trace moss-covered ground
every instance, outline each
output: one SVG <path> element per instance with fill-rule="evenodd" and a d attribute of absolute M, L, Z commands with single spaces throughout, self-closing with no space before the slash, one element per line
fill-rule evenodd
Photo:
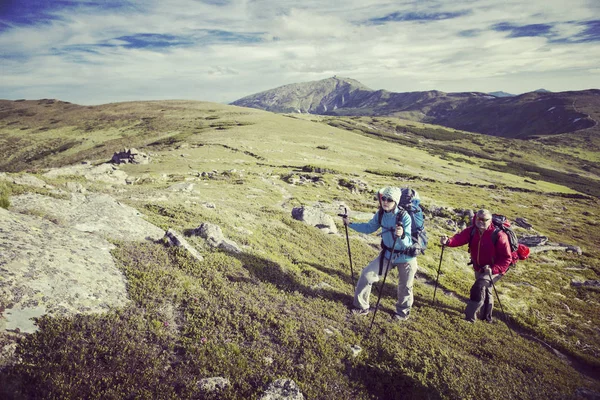
<path fill-rule="evenodd" d="M 151 155 L 151 164 L 122 166 L 137 183 L 120 187 L 83 182 L 90 190 L 107 192 L 141 211 L 155 225 L 186 232 L 207 221 L 219 225 L 227 238 L 236 242 L 244 251 L 238 254 L 209 249 L 199 237 L 188 238 L 203 253 L 204 261 L 197 261 L 181 250 L 154 243 L 118 243 L 113 255 L 127 279 L 131 306 L 101 315 L 83 315 L 67 318 L 46 317 L 37 321 L 40 330 L 19 340 L 17 363 L 0 371 L 0 398 L 178 398 L 258 399 L 271 381 L 282 377 L 294 379 L 307 399 L 567 399 L 585 398 L 585 393 L 600 393 L 600 291 L 571 285 L 571 281 L 598 280 L 600 248 L 597 154 L 569 152 L 548 145 L 452 132 L 445 141 L 442 129 L 394 119 L 287 117 L 254 110 L 197 102 L 128 103 L 93 107 L 33 102 L 15 118 L 9 113 L 0 120 L 3 170 L 39 174 L 48 167 L 110 156 L 123 147 L 136 147 Z M 429 250 L 420 258 L 413 313 L 406 323 L 393 322 L 396 273 L 388 277 L 373 329 L 368 330 L 372 318 L 351 315 L 352 283 L 344 230 L 335 208 L 343 203 L 356 219 L 375 210 L 373 191 L 384 185 L 410 186 L 419 191 L 425 210 L 445 208 L 448 215 L 428 214 Z M 552 241 L 582 247 L 583 255 L 559 252 L 536 253 L 514 267 L 496 286 L 504 313 L 497 306 L 495 323 L 465 323 L 462 312 L 473 280 L 465 249 L 445 249 L 442 262 L 438 236 L 455 232 L 448 225 L 455 209 L 477 209 L 483 207 L 513 218 L 523 217 Z M 291 217 L 292 207 L 319 205 L 336 219 L 339 234 L 326 234 Z M 349 231 L 354 275 L 376 255 L 378 250 L 361 235 Z M 226 376 L 232 386 L 216 394 L 201 393 L 197 384 L 200 378 Z M 528 155 L 518 160 L 532 167 L 525 177 L 503 156 L 511 152 Z M 167 193 L 169 184 L 187 179 L 196 185 L 191 194 Z M 0 200 L 24 190 L 22 186 L 0 182 Z M 574 173 L 596 187 L 586 191 L 562 178 Z M 67 143 L 80 143 L 48 152 L 49 143 Z M 65 185 L 65 179 L 46 180 L 55 186 Z M 300 185 L 290 178 L 303 176 L 310 178 Z M 533 233 L 517 227 L 519 237 Z M 357 356 L 351 350 L 356 344 L 363 349 Z"/>

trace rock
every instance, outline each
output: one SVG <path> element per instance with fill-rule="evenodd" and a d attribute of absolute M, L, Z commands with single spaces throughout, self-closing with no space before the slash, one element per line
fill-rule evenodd
<path fill-rule="evenodd" d="M 192 235 L 199 236 L 205 239 L 208 244 L 212 247 L 218 247 L 221 242 L 225 239 L 221 229 L 218 225 L 213 224 L 209 223 L 202 223 L 200 226 L 192 231 Z"/>
<path fill-rule="evenodd" d="M 362 350 L 362 348 L 358 345 L 354 345 L 350 346 L 350 349 L 354 358 L 358 356 Z"/>
<path fill-rule="evenodd" d="M 322 232 L 334 234 L 338 232 L 337 228 L 332 217 L 315 208 L 311 207 L 305 207 L 303 206 L 292 209 L 292 217 L 297 220 L 304 222 L 312 226 L 319 228 Z"/>
<path fill-rule="evenodd" d="M 165 233 L 164 237 L 168 246 L 172 246 L 183 247 L 187 251 L 195 258 L 199 261 L 203 261 L 203 256 L 191 245 L 187 241 L 184 237 L 172 229 L 168 229 Z"/>
<path fill-rule="evenodd" d="M 224 240 L 220 243 L 219 243 L 218 247 L 223 250 L 232 253 L 241 253 L 242 251 L 236 243 L 232 241 L 227 239 L 222 239 Z"/>
<path fill-rule="evenodd" d="M 149 164 L 149 158 L 147 154 L 141 152 L 134 148 L 130 149 L 125 149 L 119 152 L 115 152 L 112 157 L 111 163 L 118 164 L 126 163 L 139 164 Z"/>
<path fill-rule="evenodd" d="M 533 226 L 527 222 L 528 221 L 524 218 L 517 217 L 516 219 L 515 217 L 515 223 L 519 226 L 528 230 L 532 230 L 533 228 Z"/>
<path fill-rule="evenodd" d="M 519 243 L 520 243 L 529 247 L 534 247 L 541 246 L 545 245 L 548 241 L 548 237 L 539 235 L 535 235 L 531 236 L 526 236 L 518 239 Z"/>
<path fill-rule="evenodd" d="M 190 234 L 191 235 L 199 236 L 205 239 L 208 245 L 214 248 L 219 248 L 228 252 L 237 253 L 241 253 L 242 251 L 238 245 L 233 241 L 226 239 L 223 234 L 221 228 L 217 225 L 209 223 L 202 223 L 199 227 L 193 230 Z"/>
<path fill-rule="evenodd" d="M 50 189 L 54 188 L 41 179 L 29 174 L 17 175 L 15 176 L 6 174 L 5 172 L 0 175 L 0 180 L 10 181 L 15 184 L 19 185 L 30 186 L 40 188 L 46 188 Z"/>
<path fill-rule="evenodd" d="M 194 189 L 195 185 L 192 183 L 185 182 L 181 182 L 172 185 L 168 187 L 168 190 L 173 191 L 184 192 L 191 193 Z"/>
<path fill-rule="evenodd" d="M 587 281 L 582 281 L 584 282 L 578 281 L 571 281 L 571 286 L 576 287 L 598 288 L 600 288 L 600 281 L 596 280 L 589 280 Z"/>
<path fill-rule="evenodd" d="M 0 283 L 0 297 L 3 305 L 9 305 L 2 312 L 0 320 L 0 330 L 9 330 L 30 333 L 38 329 L 30 318 L 49 314 L 55 316 L 68 316 L 81 313 L 87 314 L 105 312 L 114 307 L 124 307 L 128 302 L 126 284 L 123 274 L 116 266 L 110 252 L 114 246 L 102 237 L 79 231 L 70 227 L 60 226 L 44 218 L 13 212 L 0 208 Z"/>
<path fill-rule="evenodd" d="M 221 377 L 212 377 L 210 378 L 206 378 L 202 379 L 198 382 L 198 386 L 201 391 L 206 394 L 214 392 L 223 390 L 227 388 L 231 385 L 229 379 Z"/>
<path fill-rule="evenodd" d="M 128 241 L 133 240 L 142 241 L 147 239 L 158 240 L 164 235 L 164 231 L 143 219 L 141 213 L 135 209 L 119 202 L 111 196 L 104 194 L 73 194 L 70 200 L 57 199 L 33 193 L 10 197 L 12 210 L 23 213 L 28 213 L 36 215 L 41 215 L 50 220 L 83 232 L 95 233 L 111 239 Z"/>
<path fill-rule="evenodd" d="M 120 170 L 115 166 L 109 163 L 107 164 L 102 164 L 95 166 L 87 164 L 79 164 L 50 170 L 43 175 L 44 177 L 53 178 L 68 175 L 84 176 L 88 181 L 99 181 L 112 184 L 119 184 L 126 185 L 127 174 L 123 171 Z"/>
<path fill-rule="evenodd" d="M 290 379 L 278 379 L 270 384 L 267 389 L 265 393 L 258 400 L 303 400 L 304 397 L 296 383 Z"/>

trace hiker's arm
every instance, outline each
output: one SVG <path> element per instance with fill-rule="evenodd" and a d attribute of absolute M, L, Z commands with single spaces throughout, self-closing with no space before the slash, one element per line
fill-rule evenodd
<path fill-rule="evenodd" d="M 408 213 L 404 213 L 401 220 L 400 229 L 397 229 L 396 233 L 397 239 L 395 249 L 403 250 L 412 245 L 412 240 L 411 233 L 412 235 L 411 226 L 411 218 Z"/>
<path fill-rule="evenodd" d="M 446 246 L 451 247 L 456 247 L 464 245 L 469 243 L 471 236 L 471 231 L 472 227 L 467 227 L 467 228 L 451 237 L 448 241 L 447 240 Z"/>
<path fill-rule="evenodd" d="M 504 232 L 499 232 L 497 241 L 495 247 L 495 255 L 494 259 L 495 263 L 491 266 L 492 274 L 504 274 L 508 269 L 512 260 L 510 245 L 508 237 Z"/>
<path fill-rule="evenodd" d="M 380 226 L 378 221 L 377 214 L 376 212 L 373 217 L 369 222 L 363 223 L 349 223 L 348 226 L 349 227 L 354 230 L 361 233 L 369 234 L 374 232 L 378 230 Z"/>

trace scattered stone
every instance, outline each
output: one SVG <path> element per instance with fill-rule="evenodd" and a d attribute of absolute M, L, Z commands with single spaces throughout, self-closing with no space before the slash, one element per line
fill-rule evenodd
<path fill-rule="evenodd" d="M 219 226 L 211 223 L 202 223 L 200 226 L 192 231 L 191 235 L 198 236 L 206 240 L 207 243 L 212 247 L 218 247 L 221 242 L 225 239 L 221 229 Z"/>
<path fill-rule="evenodd" d="M 548 237 L 539 235 L 534 235 L 532 236 L 527 236 L 520 238 L 519 239 L 519 243 L 520 243 L 527 246 L 531 248 L 531 247 L 544 246 L 548 241 Z"/>
<path fill-rule="evenodd" d="M 586 281 L 571 281 L 571 286 L 576 287 L 596 288 L 600 288 L 600 281 L 596 280 L 590 280 Z"/>
<path fill-rule="evenodd" d="M 192 183 L 185 182 L 181 182 L 175 184 L 168 187 L 168 190 L 173 191 L 184 192 L 191 193 L 194 189 L 195 185 Z"/>
<path fill-rule="evenodd" d="M 234 253 L 241 253 L 242 251 L 237 244 L 233 241 L 227 239 L 223 239 L 219 244 L 218 247 L 223 250 L 227 252 Z"/>
<path fill-rule="evenodd" d="M 201 391 L 206 394 L 224 390 L 231 386 L 229 379 L 221 377 L 212 377 L 210 378 L 206 378 L 202 379 L 198 382 L 198 386 Z"/>
<path fill-rule="evenodd" d="M 350 346 L 350 349 L 354 358 L 358 356 L 362 351 L 362 348 L 358 345 L 354 345 Z"/>
<path fill-rule="evenodd" d="M 135 164 L 149 164 L 149 158 L 147 154 L 140 152 L 134 148 L 129 149 L 125 149 L 119 152 L 114 153 L 110 162 L 114 164 L 130 163 Z"/>
<path fill-rule="evenodd" d="M 304 396 L 297 385 L 293 380 L 289 379 L 278 379 L 270 384 L 267 389 L 265 393 L 258 400 L 303 400 Z"/>
<path fill-rule="evenodd" d="M 168 229 L 165 233 L 164 237 L 168 246 L 172 246 L 183 247 L 187 251 L 195 258 L 199 261 L 203 261 L 203 256 L 191 245 L 187 241 L 184 237 L 172 229 Z"/>
<path fill-rule="evenodd" d="M 533 228 L 533 227 L 530 223 L 529 224 L 525 218 L 518 217 L 516 218 L 515 219 L 515 223 L 519 226 L 528 230 L 532 230 Z"/>
<path fill-rule="evenodd" d="M 302 206 L 302 207 L 293 208 L 292 213 L 292 217 L 297 220 L 304 222 L 312 226 L 319 228 L 322 232 L 330 234 L 338 233 L 338 231 L 334 221 L 332 217 L 315 208 L 311 207 L 306 207 Z"/>
<path fill-rule="evenodd" d="M 272 357 L 263 357 L 263 361 L 265 365 L 272 365 L 274 361 Z"/>

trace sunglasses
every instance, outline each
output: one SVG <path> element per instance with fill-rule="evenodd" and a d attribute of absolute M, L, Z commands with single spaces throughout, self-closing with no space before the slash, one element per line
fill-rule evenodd
<path fill-rule="evenodd" d="M 394 202 L 394 200 L 390 197 L 388 197 L 382 196 L 381 199 L 382 202 Z"/>
<path fill-rule="evenodd" d="M 477 220 L 483 222 L 487 222 L 491 219 L 489 218 L 487 218 L 477 217 Z"/>

